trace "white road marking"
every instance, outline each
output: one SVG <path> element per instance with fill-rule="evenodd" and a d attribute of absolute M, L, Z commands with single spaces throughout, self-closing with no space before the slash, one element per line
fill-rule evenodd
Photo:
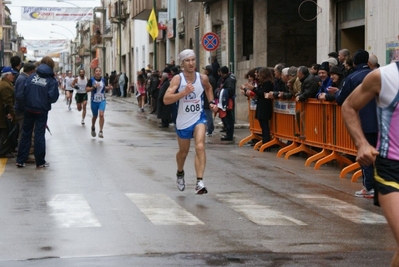
<path fill-rule="evenodd" d="M 101 227 L 101 225 L 92 211 L 89 205 L 83 195 L 77 194 L 58 194 L 50 201 L 46 203 L 52 210 L 50 214 L 55 220 L 58 227 L 64 228 L 81 227 Z"/>
<path fill-rule="evenodd" d="M 196 217 L 184 209 L 167 196 L 162 194 L 148 194 L 130 193 L 125 194 L 140 210 L 154 225 L 203 225 L 204 223 Z"/>
<path fill-rule="evenodd" d="M 381 215 L 365 210 L 356 206 L 337 199 L 322 195 L 295 194 L 293 196 L 297 198 L 303 199 L 307 202 L 313 205 L 324 209 L 329 211 L 338 216 L 351 221 L 358 224 L 383 224 L 387 223 L 386 219 Z"/>
<path fill-rule="evenodd" d="M 285 215 L 282 212 L 271 209 L 270 206 L 261 205 L 250 199 L 246 194 L 238 193 L 231 193 L 229 194 L 218 194 L 217 197 L 219 200 L 230 205 L 235 211 L 242 214 L 246 217 L 251 221 L 259 225 L 308 225 L 301 221 Z"/>

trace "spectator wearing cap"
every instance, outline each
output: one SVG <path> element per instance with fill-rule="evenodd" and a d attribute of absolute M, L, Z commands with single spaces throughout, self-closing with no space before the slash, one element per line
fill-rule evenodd
<path fill-rule="evenodd" d="M 364 50 L 358 50 L 353 57 L 353 61 L 355 69 L 354 72 L 346 77 L 342 89 L 336 97 L 336 102 L 341 106 L 345 100 L 359 84 L 361 84 L 366 75 L 372 71 L 367 64 L 369 60 L 369 53 Z M 375 147 L 377 143 L 377 139 L 378 127 L 376 109 L 377 111 L 375 99 L 373 99 L 359 111 L 359 115 L 361 123 L 362 130 L 369 144 Z M 363 182 L 363 189 L 355 192 L 355 196 L 360 197 L 368 197 L 370 198 L 374 196 L 374 171 L 373 164 L 369 166 L 362 166 Z"/>
<path fill-rule="evenodd" d="M 349 50 L 344 48 L 344 49 L 339 50 L 338 55 L 338 65 L 341 69 L 341 70 L 345 77 L 349 75 L 346 70 L 344 65 L 346 61 L 350 58 L 350 54 Z"/>
<path fill-rule="evenodd" d="M 335 100 L 335 97 L 337 93 L 342 87 L 342 86 L 344 79 L 343 75 L 340 68 L 337 66 L 333 66 L 335 67 L 330 68 L 330 77 L 332 82 L 331 86 L 327 89 L 328 93 L 319 96 L 318 100 L 324 100 L 329 101 L 331 102 Z"/>
<path fill-rule="evenodd" d="M 236 80 L 234 76 L 231 75 L 227 66 L 224 66 L 220 69 L 221 73 L 221 81 L 219 89 L 217 93 L 217 96 L 219 100 L 218 106 L 219 108 L 219 115 L 226 129 L 226 135 L 221 137 L 221 141 L 232 141 L 234 133 L 234 104 Z"/>
<path fill-rule="evenodd" d="M 326 61 L 322 63 L 318 73 L 319 79 L 320 77 L 318 92 L 316 95 L 316 98 L 320 100 L 323 99 L 325 99 L 325 95 L 328 93 L 327 89 L 331 86 L 332 82 L 331 78 L 329 76 L 329 69 L 330 71 L 329 63 L 330 62 Z"/>
<path fill-rule="evenodd" d="M 214 127 L 213 113 L 209 106 L 209 101 L 205 94 L 204 95 L 204 110 L 206 115 L 207 121 L 207 125 L 206 136 L 210 137 L 211 136 L 213 135 Z M 217 88 L 217 83 L 212 73 L 213 73 L 213 69 L 211 65 L 208 65 L 202 69 L 204 69 L 204 74 L 208 76 L 209 82 L 211 84 L 213 91 L 214 95 Z"/>
<path fill-rule="evenodd" d="M 374 54 L 370 54 L 369 58 L 368 63 L 369 68 L 373 70 L 379 68 L 380 66 L 378 62 L 378 59 L 376 55 Z"/>
<path fill-rule="evenodd" d="M 29 62 L 24 64 L 23 73 L 22 71 L 15 82 L 15 86 L 14 91 L 15 95 L 19 94 L 24 91 L 25 85 L 25 84 L 29 76 L 34 73 L 36 69 L 36 65 L 33 63 L 29 63 Z M 15 101 L 14 110 L 15 110 L 16 120 L 19 126 L 18 140 L 18 144 L 21 139 L 23 122 L 24 120 L 24 107 L 20 105 L 17 101 Z"/>
<path fill-rule="evenodd" d="M 15 146 L 13 147 L 12 141 L 9 137 L 10 132 L 13 128 L 15 123 L 14 100 L 14 88 L 13 84 L 14 80 L 14 75 L 17 73 L 10 67 L 8 66 L 3 68 L 1 72 L 0 91 L 0 158 L 11 158 L 15 156 L 11 153 Z"/>

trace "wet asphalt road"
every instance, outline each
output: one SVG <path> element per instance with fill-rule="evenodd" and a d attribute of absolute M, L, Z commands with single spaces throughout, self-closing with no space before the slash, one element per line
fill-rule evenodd
<path fill-rule="evenodd" d="M 209 192 L 206 196 L 194 195 L 195 174 L 193 165 L 194 153 L 192 148 L 186 163 L 186 191 L 178 191 L 175 184 L 175 156 L 177 145 L 173 128 L 160 129 L 154 116 L 139 112 L 137 106 L 130 99 L 108 98 L 103 139 L 90 136 L 90 111 L 85 126 L 80 125 L 80 113 L 74 108 L 68 112 L 62 94 L 49 115 L 49 126 L 53 135 L 46 134 L 48 168 L 39 170 L 30 164 L 20 169 L 16 168 L 14 159 L 5 162 L 4 172 L 0 177 L 0 266 L 62 266 L 277 266 L 388 266 L 395 247 L 395 243 L 379 208 L 373 206 L 370 199 L 354 198 L 353 193 L 361 188 L 361 182 L 352 183 L 349 176 L 344 179 L 339 179 L 339 168 L 334 163 L 324 166 L 319 170 L 304 166 L 305 160 L 302 156 L 292 156 L 287 160 L 276 157 L 277 150 L 261 153 L 253 150 L 251 146 L 238 147 L 238 142 L 248 134 L 248 129 L 236 129 L 235 143 L 220 143 L 218 129 L 214 137 L 207 138 L 207 163 L 204 180 Z"/>

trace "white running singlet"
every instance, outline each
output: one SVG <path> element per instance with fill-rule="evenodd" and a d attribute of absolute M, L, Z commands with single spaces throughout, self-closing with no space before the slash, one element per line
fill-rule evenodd
<path fill-rule="evenodd" d="M 200 118 L 203 108 L 204 103 L 203 100 L 204 89 L 201 82 L 201 78 L 199 73 L 195 71 L 195 81 L 193 82 L 194 90 L 193 92 L 180 99 L 178 102 L 178 108 L 176 122 L 176 129 L 181 130 L 185 129 L 195 124 Z M 185 89 L 187 85 L 187 82 L 183 73 L 180 73 L 180 84 L 177 93 Z"/>
<path fill-rule="evenodd" d="M 74 79 L 73 77 L 66 77 L 65 80 L 66 89 L 64 90 L 74 90 L 73 86 L 72 88 L 72 83 Z"/>
<path fill-rule="evenodd" d="M 86 93 L 87 79 L 85 75 L 84 79 L 82 79 L 79 77 L 78 76 L 78 80 L 76 84 L 77 84 L 79 88 L 76 92 L 80 94 Z"/>

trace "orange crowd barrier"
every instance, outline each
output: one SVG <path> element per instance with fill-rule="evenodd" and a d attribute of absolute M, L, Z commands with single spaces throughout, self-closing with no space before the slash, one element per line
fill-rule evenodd
<path fill-rule="evenodd" d="M 322 165 L 334 160 L 338 162 L 343 169 L 341 170 L 340 177 L 343 178 L 350 172 L 355 172 L 352 176 L 352 181 L 356 181 L 361 175 L 360 167 L 358 163 L 348 158 L 348 155 L 355 156 L 357 151 L 356 148 L 345 127 L 343 122 L 341 108 L 335 103 L 313 99 L 309 99 L 305 102 L 296 102 L 292 100 L 274 100 L 273 104 L 274 110 L 271 122 L 271 141 L 262 145 L 261 136 L 262 131 L 258 122 L 255 118 L 255 110 L 251 109 L 249 111 L 250 135 L 240 141 L 239 145 L 242 146 L 247 142 L 253 139 L 261 140 L 253 147 L 261 152 L 272 146 L 278 145 L 281 147 L 277 153 L 277 157 L 284 156 L 287 160 L 290 156 L 304 151 L 308 156 L 304 166 L 309 166 L 314 162 L 314 168 L 319 169 Z"/>

